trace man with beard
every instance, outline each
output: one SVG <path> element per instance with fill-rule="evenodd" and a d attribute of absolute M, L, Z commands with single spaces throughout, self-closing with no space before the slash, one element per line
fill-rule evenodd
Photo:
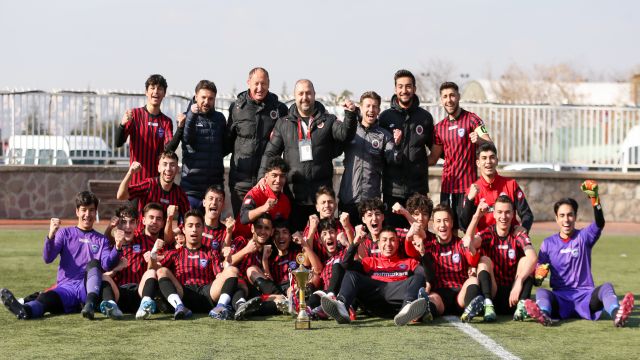
<path fill-rule="evenodd" d="M 396 150 L 393 135 L 378 125 L 381 97 L 373 91 L 363 93 L 360 99 L 360 107 L 351 106 L 345 112 L 345 117 L 349 118 L 354 117 L 359 121 L 354 139 L 345 145 L 344 170 L 340 183 L 339 200 L 339 211 L 348 213 L 353 222 L 354 226 L 360 224 L 357 204 L 364 200 L 372 198 L 381 198 L 381 186 L 384 166 L 388 163 L 398 163 L 401 158 L 401 153 Z"/>
<path fill-rule="evenodd" d="M 471 184 L 477 180 L 476 146 L 486 142 L 492 142 L 483 121 L 475 114 L 462 109 L 459 105 L 460 97 L 458 86 L 452 82 L 445 82 L 440 87 L 440 101 L 448 115 L 435 126 L 434 145 L 429 158 L 429 165 L 435 165 L 444 151 L 444 164 L 442 174 L 442 180 L 440 202 L 449 205 L 454 212 L 454 231 L 460 228 L 461 223 L 460 219 L 465 193 Z"/>
<path fill-rule="evenodd" d="M 165 217 L 168 209 L 172 204 L 177 210 L 180 216 L 179 222 L 182 221 L 184 213 L 189 210 L 190 206 L 187 196 L 181 187 L 174 183 L 178 170 L 178 157 L 173 151 L 165 151 L 160 156 L 158 167 L 159 176 L 145 179 L 137 184 L 132 185 L 131 180 L 142 168 L 139 163 L 133 162 L 119 186 L 117 194 L 117 199 L 124 200 L 136 201 L 139 216 L 138 223 L 138 231 L 144 231 L 143 227 L 144 209 L 147 204 L 152 202 L 162 204 Z M 167 222 L 165 233 L 172 230 L 171 224 L 166 217 Z M 171 237 L 160 236 L 169 241 Z"/>
<path fill-rule="evenodd" d="M 156 306 L 154 299 L 158 285 L 156 271 L 148 266 L 147 258 L 154 247 L 160 250 L 164 245 L 164 241 L 158 238 L 164 224 L 164 218 L 163 207 L 157 203 L 148 203 L 143 210 L 143 218 L 144 232 L 136 234 L 137 212 L 132 206 L 123 206 L 115 212 L 119 220 L 114 235 L 116 249 L 122 251 L 121 265 L 117 266 L 112 270 L 103 274 L 103 280 L 101 292 L 102 301 L 100 305 L 100 311 L 106 316 L 113 319 L 121 319 L 124 313 L 135 313 L 136 319 L 148 319 L 155 310 Z"/>
<path fill-rule="evenodd" d="M 386 206 L 386 215 L 387 222 L 397 228 L 407 228 L 407 221 L 402 217 L 392 212 L 392 206 L 397 202 L 404 206 L 407 199 L 416 192 L 425 195 L 429 192 L 428 181 L 427 149 L 432 148 L 434 123 L 432 116 L 429 112 L 419 106 L 419 99 L 416 93 L 416 83 L 414 75 L 409 70 L 398 70 L 394 76 L 395 93 L 391 101 L 391 107 L 380 114 L 379 121 L 381 127 L 392 133 L 396 149 L 401 154 L 401 160 L 397 162 L 386 162 L 382 184 L 383 199 Z"/>
<path fill-rule="evenodd" d="M 195 89 L 195 95 L 186 113 L 186 121 L 182 143 L 183 164 L 180 185 L 187 195 L 192 208 L 200 210 L 206 189 L 211 185 L 224 186 L 224 171 L 223 158 L 228 152 L 225 147 L 226 129 L 226 120 L 223 114 L 215 110 L 215 100 L 217 93 L 217 87 L 213 82 L 206 80 L 200 80 Z"/>
<path fill-rule="evenodd" d="M 270 80 L 268 72 L 264 68 L 256 67 L 250 71 L 247 82 L 248 90 L 240 93 L 230 107 L 227 124 L 227 143 L 232 153 L 230 162 L 229 179 L 229 187 L 230 197 L 234 217 L 240 213 L 242 201 L 247 193 L 259 180 L 258 175 L 261 159 L 276 121 L 288 113 L 286 106 L 278 100 L 278 96 L 269 91 Z"/>
<path fill-rule="evenodd" d="M 333 167 L 332 160 L 341 153 L 340 145 L 352 140 L 355 134 L 357 124 L 355 118 L 340 121 L 333 115 L 328 113 L 323 105 L 315 100 L 315 91 L 311 80 L 302 79 L 297 81 L 294 89 L 295 103 L 289 110 L 289 114 L 277 121 L 262 160 L 260 174 L 264 174 L 269 159 L 282 156 L 291 168 L 287 180 L 292 188 L 293 196 L 292 217 L 290 221 L 294 231 L 303 229 L 309 217 L 315 210 L 314 206 L 315 194 L 319 187 L 323 185 L 331 187 L 333 179 Z M 345 103 L 345 108 L 352 107 Z"/>

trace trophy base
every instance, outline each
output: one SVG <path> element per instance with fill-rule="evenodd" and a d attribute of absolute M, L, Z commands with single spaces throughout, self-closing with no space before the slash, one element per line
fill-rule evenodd
<path fill-rule="evenodd" d="M 311 329 L 310 324 L 311 324 L 310 320 L 298 320 L 298 318 L 295 322 L 295 330 L 309 330 Z"/>

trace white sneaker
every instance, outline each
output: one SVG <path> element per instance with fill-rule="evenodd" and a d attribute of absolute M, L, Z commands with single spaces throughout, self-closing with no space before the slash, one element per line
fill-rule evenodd
<path fill-rule="evenodd" d="M 415 319 L 421 318 L 425 312 L 427 308 L 428 304 L 425 298 L 419 298 L 403 306 L 402 308 L 394 318 L 395 325 L 400 326 L 406 325 L 406 324 Z"/>
<path fill-rule="evenodd" d="M 328 315 L 332 317 L 340 324 L 349 324 L 351 321 L 349 314 L 344 303 L 340 301 L 329 296 L 325 296 L 321 298 L 321 303 L 323 311 Z"/>

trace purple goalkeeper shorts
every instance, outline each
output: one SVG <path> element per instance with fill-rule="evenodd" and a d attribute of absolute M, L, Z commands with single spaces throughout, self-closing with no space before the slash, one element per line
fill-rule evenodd
<path fill-rule="evenodd" d="M 552 291 L 542 289 L 537 290 L 536 298 L 538 299 L 538 292 L 542 296 L 546 296 L 542 293 L 548 292 L 557 300 L 558 306 L 558 314 L 560 319 L 577 318 L 577 317 L 590 320 L 598 320 L 602 313 L 602 309 L 592 313 L 589 306 L 592 294 L 595 289 L 556 290 Z"/>
<path fill-rule="evenodd" d="M 76 280 L 74 281 L 68 281 L 62 284 L 57 285 L 55 289 L 52 289 L 60 296 L 64 309 L 64 313 L 69 313 L 80 312 L 82 304 L 86 301 L 86 291 L 85 287 L 84 280 Z"/>

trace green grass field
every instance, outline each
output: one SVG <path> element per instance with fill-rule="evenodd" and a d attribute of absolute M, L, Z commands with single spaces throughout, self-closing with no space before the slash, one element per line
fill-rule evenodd
<path fill-rule="evenodd" d="M 175 322 L 167 315 L 156 315 L 149 321 L 136 321 L 130 316 L 119 322 L 112 321 L 97 313 L 97 320 L 90 322 L 79 315 L 49 316 L 39 320 L 19 321 L 5 309 L 0 309 L 0 357 L 4 359 L 25 358 L 82 358 L 101 359 L 150 358 L 259 358 L 263 359 L 314 358 L 337 359 L 349 358 L 388 359 L 440 358 L 455 359 L 468 358 L 481 359 L 497 357 L 441 318 L 428 325 L 412 325 L 397 329 L 391 320 L 362 317 L 351 325 L 339 325 L 332 321 L 312 322 L 313 331 L 294 331 L 292 318 L 281 316 L 242 322 L 220 322 L 199 314 L 194 320 Z M 513 354 L 523 359 L 600 359 L 604 358 L 635 359 L 640 357 L 640 320 L 637 305 L 627 327 L 617 330 L 608 318 L 595 322 L 580 320 L 566 321 L 547 329 L 534 322 L 513 322 L 507 317 L 500 317 L 498 323 L 488 324 L 472 322 L 473 326 Z M 41 257 L 44 230 L 0 230 L 0 287 L 9 287 L 18 297 L 54 284 L 57 265 L 45 265 Z M 627 291 L 633 291 L 638 304 L 640 289 L 640 248 L 637 237 L 606 237 L 606 231 L 593 252 L 595 282 L 612 281 L 620 297 Z M 538 248 L 543 237 L 536 237 L 534 242 Z"/>

